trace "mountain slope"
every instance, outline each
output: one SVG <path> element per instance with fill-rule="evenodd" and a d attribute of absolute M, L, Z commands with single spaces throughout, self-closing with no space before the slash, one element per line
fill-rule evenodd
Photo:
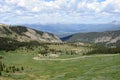
<path fill-rule="evenodd" d="M 51 32 L 59 36 L 59 37 L 63 37 L 73 34 L 81 32 L 81 33 L 92 32 L 98 32 L 109 31 L 116 30 L 120 30 L 120 25 L 118 25 L 118 22 L 114 21 L 112 23 L 102 24 L 44 24 L 46 25 L 35 24 L 27 25 L 26 23 L 26 26 L 37 29 L 37 30 L 48 31 L 46 32 Z"/>
<path fill-rule="evenodd" d="M 82 42 L 95 43 L 107 43 L 105 44 L 119 43 L 120 41 L 120 30 L 115 30 L 117 31 L 112 31 L 100 32 L 96 32 L 82 33 L 77 33 L 66 37 L 60 38 L 64 41 L 71 42 Z"/>
<path fill-rule="evenodd" d="M 28 28 L 23 26 L 13 26 L 2 24 L 0 24 L 0 37 L 5 37 L 14 39 L 20 41 L 31 41 L 35 40 L 33 41 L 46 42 L 61 42 L 61 41 L 58 37 L 53 34 L 45 32 L 35 30 L 35 29 Z"/>

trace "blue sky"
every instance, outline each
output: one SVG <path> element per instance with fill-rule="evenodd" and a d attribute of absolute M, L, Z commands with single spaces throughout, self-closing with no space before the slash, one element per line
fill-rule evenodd
<path fill-rule="evenodd" d="M 114 20 L 116 20 L 120 21 L 120 0 L 0 0 L 0 23 L 13 24 L 54 24 L 58 23 L 65 24 L 87 24 L 102 23 L 106 23 L 110 22 Z"/>

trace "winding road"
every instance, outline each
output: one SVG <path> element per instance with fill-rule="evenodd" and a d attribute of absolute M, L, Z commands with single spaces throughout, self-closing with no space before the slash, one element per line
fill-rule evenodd
<path fill-rule="evenodd" d="M 51 59 L 53 58 L 49 59 L 42 59 L 38 57 L 34 57 L 33 59 L 35 60 L 39 60 L 46 61 L 46 60 L 51 61 L 62 61 L 75 60 L 84 58 L 97 57 L 112 56 L 120 55 L 120 54 L 105 54 L 103 55 L 97 55 L 87 56 L 83 56 L 71 58 L 59 59 Z"/>

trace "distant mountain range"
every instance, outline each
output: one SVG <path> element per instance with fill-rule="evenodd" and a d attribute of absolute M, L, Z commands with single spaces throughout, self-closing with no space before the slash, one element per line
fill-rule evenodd
<path fill-rule="evenodd" d="M 120 26 L 119 22 L 115 21 L 111 22 L 113 23 L 105 24 L 56 24 L 42 25 L 34 24 L 30 25 L 18 26 L 13 26 L 4 24 L 0 24 L 0 37 L 12 38 L 13 39 L 20 41 L 29 41 L 33 40 L 43 42 L 61 42 L 62 39 L 62 41 L 71 42 L 77 42 L 90 43 L 94 43 L 111 44 L 120 44 Z M 61 36 L 61 40 L 56 36 L 57 34 L 60 38 Z M 25 27 L 26 26 L 28 27 Z M 35 29 L 32 29 L 33 28 Z"/>
<path fill-rule="evenodd" d="M 56 34 L 57 35 L 61 38 L 62 37 L 64 37 L 72 34 L 82 32 L 80 33 L 93 32 L 100 32 L 109 31 L 116 30 L 120 30 L 120 25 L 118 21 L 112 21 L 111 23 L 107 24 L 49 24 L 43 25 L 35 24 L 27 25 L 27 24 L 25 25 L 31 28 L 35 28 L 35 29 L 44 31 Z"/>
<path fill-rule="evenodd" d="M 120 25 L 120 21 L 115 20 L 111 22 L 111 24 L 118 25 Z"/>
<path fill-rule="evenodd" d="M 4 24 L 0 24 L 0 37 L 5 38 L 9 38 L 19 41 L 24 42 L 28 41 L 32 41 L 47 42 L 61 42 L 61 40 L 55 35 L 51 33 L 40 31 L 30 28 L 23 26 L 13 26 Z"/>
<path fill-rule="evenodd" d="M 112 31 L 98 32 L 94 32 L 82 33 L 78 33 L 74 34 L 61 38 L 63 41 L 70 42 L 76 42 L 91 43 L 98 43 L 107 45 L 111 44 L 120 45 L 120 30 L 114 30 L 116 31 Z"/>

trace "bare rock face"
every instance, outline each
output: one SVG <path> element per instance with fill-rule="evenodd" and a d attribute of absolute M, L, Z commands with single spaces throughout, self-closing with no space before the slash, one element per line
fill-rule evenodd
<path fill-rule="evenodd" d="M 99 37 L 94 40 L 95 43 L 106 42 L 110 41 L 112 38 L 113 37 L 107 36 L 102 36 L 104 37 Z"/>
<path fill-rule="evenodd" d="M 106 36 L 102 37 L 100 37 L 95 39 L 94 42 L 97 43 L 108 43 L 106 44 L 117 43 L 119 40 L 120 42 L 120 36 L 118 36 L 114 38 L 112 38 L 112 36 L 107 37 L 109 36 L 104 37 Z"/>
<path fill-rule="evenodd" d="M 85 42 L 90 43 L 95 43 L 108 44 L 116 44 L 117 45 L 118 44 L 119 46 L 120 42 L 120 30 L 116 30 L 114 31 L 110 31 L 100 32 L 96 32 L 82 33 L 77 33 L 64 38 L 65 40 L 66 38 L 66 42 L 82 42 L 85 43 L 83 42 L 87 43 Z"/>
<path fill-rule="evenodd" d="M 0 37 L 5 37 L 14 39 L 22 42 L 27 41 L 32 41 L 47 42 L 54 42 L 52 43 L 57 42 L 62 42 L 56 35 L 46 32 L 38 31 L 34 29 L 29 28 L 22 26 L 13 26 L 2 24 L 0 24 Z"/>

